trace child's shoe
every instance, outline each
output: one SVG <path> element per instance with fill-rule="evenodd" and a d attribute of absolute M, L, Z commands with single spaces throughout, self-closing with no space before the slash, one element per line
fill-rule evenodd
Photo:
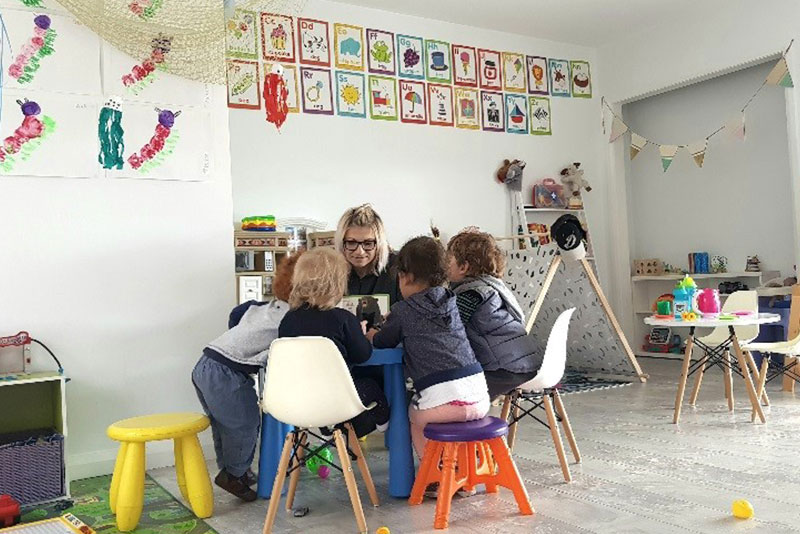
<path fill-rule="evenodd" d="M 382 424 L 376 424 L 376 430 L 381 433 L 385 433 L 387 431 L 389 426 L 389 422 L 388 421 Z"/>
<path fill-rule="evenodd" d="M 223 470 L 216 476 L 214 481 L 216 485 L 240 499 L 246 502 L 254 502 L 257 498 L 257 493 L 248 486 L 246 480 L 246 475 L 239 477 L 234 477 L 224 470 Z"/>
<path fill-rule="evenodd" d="M 244 476 L 245 482 L 248 486 L 252 486 L 256 484 L 258 480 L 256 474 L 251 470 L 253 469 L 248 469 Z"/>

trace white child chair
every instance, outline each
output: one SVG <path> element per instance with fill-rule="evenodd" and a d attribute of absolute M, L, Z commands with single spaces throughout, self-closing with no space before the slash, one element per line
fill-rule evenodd
<path fill-rule="evenodd" d="M 695 406 L 703 378 L 704 372 L 708 366 L 719 365 L 725 373 L 724 385 L 729 411 L 733 411 L 734 407 L 733 382 L 733 371 L 741 377 L 741 371 L 737 368 L 734 360 L 730 353 L 729 344 L 730 333 L 728 327 L 716 327 L 707 335 L 696 339 L 695 347 L 703 349 L 703 355 L 699 361 L 694 387 L 689 401 L 690 405 Z M 758 314 L 758 296 L 756 291 L 736 291 L 728 296 L 722 307 L 722 313 L 730 313 L 744 311 Z M 746 325 L 733 327 L 740 345 L 743 349 L 759 335 L 759 325 Z M 749 352 L 745 352 L 744 356 L 751 371 L 757 378 L 758 370 Z M 762 397 L 766 405 L 770 405 L 765 390 L 758 397 Z"/>
<path fill-rule="evenodd" d="M 560 382 L 564 375 L 567 353 L 567 342 L 570 320 L 576 308 L 571 308 L 561 313 L 556 320 L 549 336 L 542 364 L 536 376 L 506 396 L 501 417 L 509 422 L 508 447 L 513 450 L 518 422 L 525 416 L 531 416 L 550 430 L 565 481 L 570 482 L 571 476 L 559 430 L 558 421 L 562 424 L 576 463 L 580 463 L 581 458 L 563 402 L 555 386 Z M 532 412 L 539 408 L 543 408 L 546 414 L 547 422 L 541 420 Z M 534 404 L 529 408 L 524 407 L 523 403 Z"/>
<path fill-rule="evenodd" d="M 346 364 L 335 344 L 329 339 L 322 337 L 298 337 L 275 339 L 270 347 L 262 409 L 281 422 L 295 426 L 295 430 L 287 435 L 282 452 L 264 525 L 263 534 L 271 534 L 287 472 L 291 478 L 286 499 L 286 511 L 291 510 L 301 469 L 305 464 L 305 452 L 309 451 L 313 457 L 322 447 L 309 447 L 306 443 L 309 434 L 319 437 L 308 429 L 320 427 L 335 427 L 332 439 L 326 441 L 323 446 L 335 444 L 359 531 L 363 534 L 367 533 L 367 526 L 351 463 L 351 455 L 356 461 L 373 505 L 378 506 L 379 502 L 373 481 L 352 425 L 344 423 L 365 411 L 374 407 L 374 403 L 367 407 L 362 404 Z"/>

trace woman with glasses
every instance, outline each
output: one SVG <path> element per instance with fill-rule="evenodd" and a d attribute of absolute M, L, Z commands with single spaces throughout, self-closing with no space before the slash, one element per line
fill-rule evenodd
<path fill-rule="evenodd" d="M 400 294 L 395 263 L 395 254 L 390 251 L 383 223 L 380 217 L 368 203 L 347 210 L 340 219 L 335 237 L 336 247 L 344 256 L 351 268 L 348 284 L 348 294 L 355 295 L 389 294 L 390 305 L 402 299 Z"/>

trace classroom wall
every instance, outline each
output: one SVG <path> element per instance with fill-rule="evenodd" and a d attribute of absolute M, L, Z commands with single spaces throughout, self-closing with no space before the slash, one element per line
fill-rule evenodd
<path fill-rule="evenodd" d="M 509 202 L 506 189 L 493 178 L 504 157 L 525 159 L 525 198 L 528 203 L 533 182 L 557 174 L 568 162 L 581 161 L 594 190 L 585 196 L 589 221 L 603 277 L 606 203 L 604 181 L 598 162 L 601 153 L 599 103 L 601 77 L 594 65 L 594 49 L 537 39 L 533 27 L 529 37 L 509 34 L 319 0 L 309 0 L 302 15 L 332 22 L 343 22 L 479 47 L 570 59 L 585 59 L 591 62 L 595 99 L 552 98 L 553 137 L 493 133 L 353 118 L 291 114 L 280 131 L 265 122 L 264 111 L 230 109 L 230 120 L 234 218 L 271 212 L 279 217 L 302 216 L 323 220 L 333 229 L 344 209 L 365 202 L 372 202 L 385 220 L 392 246 L 399 247 L 408 238 L 428 231 L 431 218 L 447 237 L 468 225 L 477 225 L 497 235 L 509 234 Z"/>
<path fill-rule="evenodd" d="M 195 182 L 59 176 L 59 158 L 52 157 L 53 177 L 0 176 L 0 296 L 0 336 L 25 330 L 44 342 L 58 355 L 70 380 L 67 389 L 69 435 L 68 462 L 72 479 L 106 473 L 112 470 L 117 445 L 104 435 L 111 422 L 130 416 L 169 411 L 200 411 L 189 375 L 204 345 L 226 326 L 227 314 L 234 302 L 231 190 L 225 88 L 216 86 L 208 92 L 213 140 L 211 155 L 213 171 L 206 178 L 187 171 L 181 177 Z M 148 445 L 148 468 L 172 464 L 172 446 L 169 441 Z M 43 350 L 33 348 L 34 368 L 53 369 L 54 365 Z M 165 92 L 183 84 L 165 75 L 161 79 Z M 3 120 L 16 120 L 19 108 L 3 107 Z M 107 55 L 112 49 L 93 34 L 86 35 Z M 101 64 L 85 63 L 87 75 L 96 74 Z M 10 367 L 14 354 L 1 352 L 0 361 Z M 84 147 L 88 159 L 96 158 L 96 145 Z M 127 138 L 127 155 L 139 141 Z M 102 94 L 86 97 L 102 104 Z M 123 126 L 133 127 L 132 121 L 123 117 Z M 92 116 L 90 127 L 97 129 L 97 118 Z M 68 130 L 78 125 L 63 123 L 60 127 Z M 69 34 L 62 25 L 59 38 Z M 184 118 L 192 111 L 185 105 Z"/>
<path fill-rule="evenodd" d="M 676 266 L 687 267 L 687 252 L 703 251 L 727 256 L 731 271 L 744 271 L 747 256 L 757 254 L 764 270 L 779 270 L 785 277 L 794 272 L 793 218 L 784 89 L 768 87 L 752 103 L 747 112 L 747 140 L 743 143 L 723 133 L 710 141 L 703 169 L 698 167 L 684 150 L 675 158 L 667 173 L 663 172 L 657 147 L 650 145 L 632 161 L 628 160 L 626 172 L 630 201 L 631 253 L 634 258 L 659 258 Z M 632 130 L 649 139 L 664 143 L 690 142 L 708 135 L 718 125 L 724 123 L 759 87 L 774 65 L 774 60 L 764 64 L 628 104 L 622 107 L 626 122 Z"/>

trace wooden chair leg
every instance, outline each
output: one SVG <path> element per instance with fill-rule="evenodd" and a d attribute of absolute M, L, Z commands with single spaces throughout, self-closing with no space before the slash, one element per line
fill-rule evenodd
<path fill-rule="evenodd" d="M 356 456 L 357 465 L 373 506 L 378 507 L 380 503 L 376 489 L 368 466 L 355 431 L 351 423 L 347 423 L 348 435 L 348 439 L 351 449 Z"/>
<path fill-rule="evenodd" d="M 567 413 L 559 393 L 557 390 L 553 390 L 553 399 L 555 404 L 555 408 L 562 421 L 562 425 L 568 442 L 572 451 L 576 463 L 581 463 L 581 458 L 580 454 Z"/>
<path fill-rule="evenodd" d="M 741 349 L 741 347 L 735 334 L 732 337 L 732 346 L 739 364 L 740 369 L 744 378 L 745 386 L 752 406 L 762 423 L 766 423 L 766 419 L 757 396 L 755 389 L 747 360 Z"/>
<path fill-rule="evenodd" d="M 561 465 L 563 475 L 566 482 L 571 482 L 571 476 L 568 465 L 556 418 L 555 417 L 552 404 L 549 395 L 545 394 L 543 397 L 543 401 L 551 434 L 559 461 Z M 504 467 L 501 463 L 500 468 Z"/>
<path fill-rule="evenodd" d="M 513 396 L 513 400 L 512 415 L 515 422 L 509 426 L 509 430 L 507 438 L 507 442 L 509 450 L 513 451 L 515 443 L 519 422 L 517 419 L 519 417 L 520 409 L 519 405 L 520 399 L 519 395 L 515 392 Z"/>
<path fill-rule="evenodd" d="M 526 515 L 533 515 L 534 511 L 530 503 L 530 499 L 521 477 L 506 445 L 500 437 L 487 441 L 489 447 L 498 467 L 498 483 L 513 492 L 521 514 Z"/>
<path fill-rule="evenodd" d="M 673 423 L 676 424 L 679 422 L 684 394 L 688 375 L 688 371 L 690 364 L 694 342 L 693 339 L 693 334 L 690 334 L 687 340 L 681 376 L 679 381 L 674 410 Z"/>
<path fill-rule="evenodd" d="M 297 487 L 299 481 L 301 470 L 302 460 L 304 457 L 304 450 L 302 447 L 307 442 L 307 433 L 300 431 L 298 436 L 296 452 L 292 457 L 290 461 L 290 466 L 293 470 L 289 476 L 289 487 L 287 493 L 285 507 L 287 512 L 292 510 Z"/>
<path fill-rule="evenodd" d="M 276 516 L 287 471 L 292 451 L 292 446 L 294 434 L 290 433 L 286 435 L 283 448 L 275 478 L 262 534 L 271 534 Z"/>
<path fill-rule="evenodd" d="M 765 406 L 770 406 L 770 402 L 765 387 L 767 374 L 769 363 L 769 355 L 764 355 L 762 358 L 761 367 L 760 371 L 755 362 L 751 352 L 744 352 L 756 383 L 757 396 L 763 404 Z M 761 383 L 762 379 L 763 375 L 763 384 Z"/>
<path fill-rule="evenodd" d="M 689 400 L 689 405 L 694 406 L 698 397 L 704 375 L 705 370 L 708 359 L 708 355 L 705 353 L 702 357 L 700 366 L 695 379 L 695 382 L 692 393 Z"/>
<path fill-rule="evenodd" d="M 418 505 L 422 503 L 424 498 L 424 493 L 427 486 L 434 479 L 434 475 L 438 470 L 438 466 L 443 447 L 443 443 L 427 440 L 423 456 L 409 499 L 409 505 Z"/>
<path fill-rule="evenodd" d="M 502 420 L 507 421 L 510 413 L 511 406 L 511 402 L 513 393 L 509 393 L 504 396 L 504 399 L 500 417 Z"/>
<path fill-rule="evenodd" d="M 796 383 L 794 379 L 785 373 L 782 380 L 782 390 L 786 392 L 794 393 Z M 790 366 L 793 360 L 795 360 L 796 356 L 784 356 L 784 366 Z M 800 362 L 792 368 L 795 373 L 800 373 Z"/>
<path fill-rule="evenodd" d="M 455 493 L 455 465 L 458 447 L 458 443 L 445 443 L 442 458 L 442 473 L 438 490 L 438 494 L 434 522 L 434 529 L 444 529 L 448 528 L 450 508 L 453 494 Z"/>
<path fill-rule="evenodd" d="M 725 357 L 726 363 L 724 373 L 724 380 L 726 396 L 729 411 L 732 412 L 734 411 L 733 377 L 732 366 L 733 362 L 729 351 L 725 351 Z"/>
<path fill-rule="evenodd" d="M 344 438 L 340 429 L 334 431 L 334 437 L 338 454 L 343 471 L 346 484 L 356 520 L 357 525 L 360 534 L 367 534 L 367 528 L 366 521 L 350 459 Z"/>

